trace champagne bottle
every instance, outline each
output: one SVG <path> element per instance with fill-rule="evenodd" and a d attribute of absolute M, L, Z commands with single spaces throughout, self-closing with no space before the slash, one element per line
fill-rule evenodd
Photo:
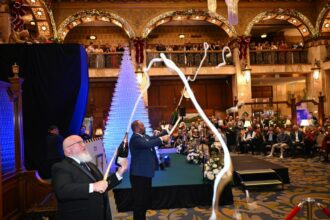
<path fill-rule="evenodd" d="M 123 140 L 118 148 L 115 163 L 117 166 L 121 166 L 120 164 L 121 160 L 126 159 L 128 156 L 128 133 L 126 132 L 124 137 Z"/>

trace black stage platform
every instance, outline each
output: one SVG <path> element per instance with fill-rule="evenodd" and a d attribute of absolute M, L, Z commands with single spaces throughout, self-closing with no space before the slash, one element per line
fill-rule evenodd
<path fill-rule="evenodd" d="M 282 179 L 284 184 L 286 184 L 290 183 L 288 168 L 283 166 L 278 165 L 258 158 L 248 155 L 242 155 L 240 156 L 232 156 L 232 160 L 234 169 L 234 171 L 255 170 L 261 169 L 271 169 L 275 171 L 281 178 Z M 238 175 L 234 175 L 234 181 L 235 183 L 239 183 L 240 181 L 237 176 Z"/>
<path fill-rule="evenodd" d="M 177 154 L 169 154 L 171 159 L 171 163 L 170 167 L 166 167 L 164 171 L 157 171 L 155 176 L 153 179 L 152 198 L 152 204 L 150 209 L 187 208 L 199 206 L 210 206 L 212 201 L 213 191 L 213 185 L 208 183 L 203 183 L 202 172 L 202 166 L 198 165 L 188 164 L 186 161 L 186 156 Z M 126 172 L 122 183 L 113 190 L 117 206 L 119 212 L 132 211 L 132 207 L 133 203 L 132 199 L 131 188 L 129 180 L 129 174 Z M 220 205 L 228 205 L 233 204 L 233 198 L 231 186 L 227 186 L 220 197 Z"/>

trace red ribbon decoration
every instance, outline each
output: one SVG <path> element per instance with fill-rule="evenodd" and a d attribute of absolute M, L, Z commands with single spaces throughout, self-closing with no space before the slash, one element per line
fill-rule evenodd
<path fill-rule="evenodd" d="M 301 207 L 297 206 L 296 206 L 285 219 L 286 220 L 292 220 L 301 209 Z"/>
<path fill-rule="evenodd" d="M 136 64 L 140 64 L 143 63 L 144 57 L 144 48 L 145 40 L 139 37 L 138 37 L 134 39 L 133 42 L 135 49 L 136 52 L 135 57 Z"/>
<path fill-rule="evenodd" d="M 249 47 L 249 45 L 251 38 L 250 36 L 239 36 L 237 39 L 238 47 L 240 54 L 239 52 L 239 56 L 240 60 L 244 59 L 245 61 L 247 57 L 247 50 Z"/>
<path fill-rule="evenodd" d="M 323 213 L 326 214 L 330 219 L 330 210 L 324 207 L 325 208 L 322 208 Z"/>

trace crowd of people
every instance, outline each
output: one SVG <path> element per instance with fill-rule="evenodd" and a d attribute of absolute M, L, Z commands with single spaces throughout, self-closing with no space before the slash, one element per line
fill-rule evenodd
<path fill-rule="evenodd" d="M 92 41 L 87 47 L 86 45 L 86 52 L 89 53 L 102 53 L 119 52 L 124 52 L 125 45 L 118 43 L 117 46 L 112 44 L 108 44 L 108 43 L 104 45 L 94 45 Z"/>
<path fill-rule="evenodd" d="M 324 160 L 328 160 L 328 155 L 330 151 L 330 119 L 326 122 L 325 126 L 318 126 L 317 121 L 310 120 L 315 125 L 307 127 L 300 127 L 292 124 L 289 118 L 283 117 L 266 116 L 253 118 L 245 117 L 237 117 L 229 116 L 224 119 L 218 119 L 212 115 L 211 120 L 222 136 L 230 151 L 234 151 L 242 154 L 247 153 L 264 155 L 269 157 L 274 155 L 279 148 L 280 158 L 283 158 L 285 155 L 294 158 L 300 155 L 307 157 L 312 157 L 319 153 L 324 151 Z M 199 119 L 190 123 L 181 122 L 177 134 L 173 138 L 171 142 L 171 147 L 177 147 L 180 153 L 187 154 L 192 151 L 202 152 L 207 159 L 210 155 L 209 150 L 215 147 L 220 150 L 221 143 L 216 139 L 214 135 L 204 122 Z"/>
<path fill-rule="evenodd" d="M 250 45 L 250 50 L 277 50 L 294 49 L 302 49 L 304 48 L 304 44 L 302 42 L 289 44 L 288 43 L 284 41 L 278 42 L 272 42 L 266 41 L 264 42 L 251 42 Z"/>
<path fill-rule="evenodd" d="M 92 68 L 118 68 L 121 61 L 122 55 L 124 51 L 125 45 L 119 44 L 116 45 L 118 46 L 106 44 L 104 45 L 95 45 L 91 42 L 89 46 L 86 47 L 86 51 L 89 55 L 89 67 Z"/>
<path fill-rule="evenodd" d="M 204 49 L 203 43 L 196 43 L 186 42 L 188 43 L 177 45 L 165 45 L 161 43 L 155 44 L 149 44 L 147 47 L 148 50 L 165 51 L 169 52 L 172 51 L 203 51 Z M 223 47 L 228 45 L 220 41 L 216 41 L 218 42 L 210 43 L 209 44 L 209 50 L 222 50 Z"/>
<path fill-rule="evenodd" d="M 304 48 L 303 43 L 295 43 L 289 44 L 283 41 L 279 42 L 270 42 L 266 41 L 264 42 L 251 42 L 249 46 L 250 50 L 250 56 L 251 64 L 290 64 L 303 63 L 307 63 L 307 50 L 298 50 Z"/>

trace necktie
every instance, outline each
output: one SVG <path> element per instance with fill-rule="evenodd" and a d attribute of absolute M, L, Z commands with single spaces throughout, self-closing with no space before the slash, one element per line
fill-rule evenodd
<path fill-rule="evenodd" d="M 89 172 L 90 172 L 90 168 L 88 167 L 86 163 L 82 162 L 81 161 L 80 165 L 83 169 Z"/>
<path fill-rule="evenodd" d="M 95 172 L 91 170 L 91 168 L 86 164 L 88 163 L 81 162 L 80 165 L 83 169 L 89 173 L 96 179 L 98 179 L 97 173 L 96 175 Z"/>

